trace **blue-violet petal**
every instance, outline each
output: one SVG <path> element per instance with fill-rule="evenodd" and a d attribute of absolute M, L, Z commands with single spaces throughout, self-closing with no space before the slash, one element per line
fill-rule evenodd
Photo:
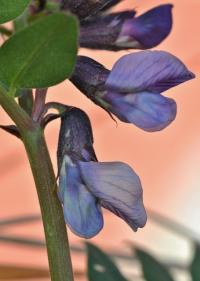
<path fill-rule="evenodd" d="M 103 219 L 99 203 L 97 199 L 91 193 L 86 187 L 81 178 L 79 168 L 71 162 L 68 156 L 65 156 L 62 164 L 59 181 L 59 197 L 63 203 L 64 214 L 65 220 L 68 225 L 73 232 L 78 235 L 85 238 L 90 238 L 94 236 L 102 229 L 103 225 Z"/>
<path fill-rule="evenodd" d="M 121 121 L 134 124 L 138 127 L 146 131 L 152 132 L 161 130 L 168 126 L 171 122 L 175 119 L 177 110 L 176 104 L 174 100 L 161 95 L 148 92 L 143 92 L 136 94 L 132 93 L 128 94 L 123 94 L 112 92 L 108 92 L 104 97 L 107 102 L 111 105 L 109 110 L 118 117 Z"/>
<path fill-rule="evenodd" d="M 124 56 L 119 59 L 114 65 L 106 81 L 106 85 L 108 89 L 112 90 L 116 90 L 118 92 L 127 92 L 125 93 L 147 91 L 155 93 L 160 93 L 168 89 L 193 78 L 194 78 L 194 74 L 190 72 L 182 62 L 176 57 L 167 52 L 161 51 L 139 51 L 141 52 L 132 53 Z"/>
<path fill-rule="evenodd" d="M 139 177 L 136 174 L 128 165 L 120 162 L 109 162 L 105 163 L 89 162 L 79 162 L 82 177 L 89 190 L 99 199 L 102 206 L 108 209 L 115 214 L 120 217 L 127 222 L 135 232 L 139 227 L 143 227 L 145 224 L 147 219 L 145 210 L 143 204 L 143 194 L 141 185 Z"/>

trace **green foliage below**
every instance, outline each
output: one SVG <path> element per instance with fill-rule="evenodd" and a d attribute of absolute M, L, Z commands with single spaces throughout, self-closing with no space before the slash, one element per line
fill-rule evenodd
<path fill-rule="evenodd" d="M 31 0 L 0 0 L 0 23 L 3 23 L 13 19 L 20 15 L 25 9 L 28 5 L 30 1 Z"/>
<path fill-rule="evenodd" d="M 117 268 L 110 258 L 101 250 L 95 246 L 89 243 L 87 243 L 88 259 L 88 277 L 89 281 L 127 281 L 122 275 Z"/>
<path fill-rule="evenodd" d="M 199 281 L 200 279 L 200 245 L 196 244 L 195 247 L 195 251 L 193 259 L 190 266 L 190 271 L 192 279 L 192 281 Z"/>
<path fill-rule="evenodd" d="M 59 83 L 68 77 L 72 72 L 76 59 L 78 31 L 78 26 L 75 17 L 59 13 L 56 13 L 39 20 L 15 34 L 8 40 L 3 45 L 0 49 L 0 83 L 4 85 L 12 91 L 17 88 L 45 88 Z"/>
<path fill-rule="evenodd" d="M 142 266 L 143 275 L 146 281 L 174 281 L 172 277 L 168 271 L 166 267 L 156 260 L 155 258 L 143 251 L 138 249 L 136 249 L 136 254 Z"/>

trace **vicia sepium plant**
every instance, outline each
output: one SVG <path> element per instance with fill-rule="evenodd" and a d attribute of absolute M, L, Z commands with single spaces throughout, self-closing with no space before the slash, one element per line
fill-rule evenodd
<path fill-rule="evenodd" d="M 123 12 L 111 13 L 110 9 L 121 0 L 19 0 L 0 0 L 0 30 L 3 40 L 0 50 L 0 104 L 14 122 L 14 125 L 0 125 L 2 129 L 21 139 L 25 147 L 34 178 L 40 204 L 45 233 L 50 272 L 52 281 L 73 281 L 73 276 L 65 222 L 79 237 L 90 238 L 97 234 L 103 226 L 102 206 L 121 218 L 135 231 L 146 224 L 146 214 L 142 199 L 142 189 L 140 179 L 130 166 L 121 162 L 98 162 L 93 146 L 92 128 L 88 117 L 81 109 L 55 102 L 46 103 L 47 88 L 69 79 L 88 97 L 111 115 L 115 115 L 122 121 L 133 124 L 146 131 L 155 131 L 163 129 L 170 124 L 176 115 L 176 102 L 165 96 L 165 91 L 195 77 L 178 58 L 164 51 L 142 51 L 128 54 L 118 60 L 110 71 L 101 64 L 88 57 L 77 55 L 78 47 L 116 51 L 128 49 L 148 49 L 158 45 L 170 33 L 172 25 L 172 4 L 157 6 L 139 16 L 133 8 Z M 61 118 L 61 123 L 58 147 L 58 172 L 59 182 L 58 186 L 44 136 L 44 129 L 54 118 Z M 2 24 L 13 19 L 13 30 Z M 58 114 L 48 113 L 52 109 L 56 109 Z"/>

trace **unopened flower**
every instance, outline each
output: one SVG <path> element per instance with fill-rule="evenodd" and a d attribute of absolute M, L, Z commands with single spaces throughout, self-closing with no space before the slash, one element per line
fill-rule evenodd
<path fill-rule="evenodd" d="M 147 131 L 157 131 L 163 129 L 173 121 L 176 115 L 176 104 L 174 100 L 164 96 L 161 93 L 177 85 L 195 77 L 178 58 L 164 51 L 143 51 L 126 55 L 119 59 L 114 65 L 110 72 L 102 65 L 87 57 L 78 57 L 76 67 L 71 80 L 83 93 L 104 109 L 115 115 L 122 121 L 134 124 L 140 128 Z"/>
<path fill-rule="evenodd" d="M 80 27 L 80 46 L 93 49 L 100 49 L 111 50 L 115 51 L 120 50 L 133 48 L 138 49 L 147 49 L 156 46 L 167 37 L 171 30 L 172 26 L 172 4 L 167 4 L 156 7 L 141 15 L 135 18 L 136 11 L 127 11 L 104 15 L 100 15 L 96 17 L 90 19 L 82 23 Z"/>
<path fill-rule="evenodd" d="M 97 234 L 103 228 L 103 219 L 101 207 L 106 208 L 127 222 L 131 228 L 135 231 L 140 227 L 144 226 L 146 222 L 146 214 L 142 200 L 142 189 L 139 177 L 135 173 L 128 165 L 121 162 L 97 162 L 93 146 L 93 139 L 91 126 L 88 117 L 82 110 L 75 108 L 71 108 L 61 117 L 61 126 L 59 138 L 58 151 L 59 183 L 58 195 L 63 205 L 65 221 L 73 232 L 82 237 L 89 238 Z"/>

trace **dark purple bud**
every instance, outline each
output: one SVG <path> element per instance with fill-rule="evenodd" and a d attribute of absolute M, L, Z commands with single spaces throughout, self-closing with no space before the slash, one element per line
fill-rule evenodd
<path fill-rule="evenodd" d="M 125 21 L 129 19 L 133 19 L 135 12 L 133 11 L 124 11 L 126 12 L 115 13 L 102 16 L 86 21 L 80 26 L 80 39 L 79 37 L 80 46 L 83 47 L 93 49 L 102 49 L 115 51 L 119 50 L 124 49 L 116 44 L 123 25 Z"/>
<path fill-rule="evenodd" d="M 73 107 L 68 110 L 62 115 L 61 120 L 61 124 L 59 136 L 57 155 L 58 159 L 58 166 L 60 171 L 63 159 L 66 154 L 71 157 L 74 162 L 78 160 L 88 161 L 92 160 L 96 160 L 95 153 L 93 149 L 93 136 L 90 121 L 87 115 L 81 110 L 77 108 Z"/>
<path fill-rule="evenodd" d="M 76 64 L 75 69 L 70 79 L 73 84 L 82 92 L 89 98 L 99 105 L 98 100 L 96 93 L 98 91 L 100 95 L 100 92 L 105 92 L 105 83 L 110 71 L 106 69 L 103 65 L 92 59 L 88 57 L 84 56 L 79 56 L 78 55 Z"/>
<path fill-rule="evenodd" d="M 81 26 L 80 31 L 80 46 L 93 49 L 101 49 L 117 51 L 118 50 L 128 49 L 132 48 L 137 49 L 147 49 L 156 46 L 167 37 L 171 30 L 172 26 L 172 5 L 168 4 L 169 5 L 162 5 L 154 8 L 138 17 L 135 17 L 135 11 L 127 11 L 119 13 L 116 13 L 98 17 L 89 21 L 84 22 Z"/>

